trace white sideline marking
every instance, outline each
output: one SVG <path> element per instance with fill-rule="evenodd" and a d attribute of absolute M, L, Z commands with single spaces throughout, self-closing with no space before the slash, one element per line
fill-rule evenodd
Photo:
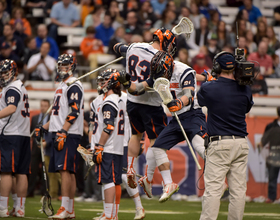
<path fill-rule="evenodd" d="M 182 212 L 166 211 L 158 211 L 152 210 L 148 211 L 150 210 L 145 210 L 145 213 L 154 214 L 187 214 L 190 212 Z M 100 212 L 103 212 L 103 209 L 79 209 L 82 211 Z M 120 213 L 135 213 L 135 210 L 119 210 Z"/>

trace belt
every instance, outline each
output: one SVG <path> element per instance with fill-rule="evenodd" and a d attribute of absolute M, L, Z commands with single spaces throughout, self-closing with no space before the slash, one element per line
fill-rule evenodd
<path fill-rule="evenodd" d="M 210 142 L 221 140 L 230 139 L 241 139 L 246 137 L 244 136 L 237 136 L 231 135 L 233 136 L 211 136 L 210 138 Z"/>

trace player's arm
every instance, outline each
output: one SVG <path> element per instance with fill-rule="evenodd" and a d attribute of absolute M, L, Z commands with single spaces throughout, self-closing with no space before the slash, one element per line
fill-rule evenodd
<path fill-rule="evenodd" d="M 20 100 L 20 94 L 16 91 L 12 89 L 10 89 L 6 92 L 5 99 L 5 100 L 7 107 L 6 107 L 0 111 L 0 119 L 11 115 L 16 111 L 18 104 Z"/>
<path fill-rule="evenodd" d="M 174 112 L 178 111 L 184 107 L 192 104 L 194 95 L 194 87 L 195 85 L 194 74 L 189 74 L 181 80 L 182 89 L 183 95 L 181 98 L 175 99 L 168 103 L 167 106 L 170 112 Z"/>
<path fill-rule="evenodd" d="M 129 46 L 123 43 L 118 43 L 114 45 L 113 50 L 120 56 L 126 57 L 127 49 L 128 51 Z"/>
<path fill-rule="evenodd" d="M 93 134 L 93 131 L 95 123 L 95 113 L 92 106 L 91 107 L 91 108 L 89 120 L 90 120 L 89 123 L 88 137 L 89 145 L 87 147 L 89 150 L 91 147 L 91 138 Z"/>
<path fill-rule="evenodd" d="M 196 80 L 201 82 L 212 81 L 217 79 L 213 77 L 208 71 L 204 70 L 205 71 L 200 74 L 196 74 Z"/>

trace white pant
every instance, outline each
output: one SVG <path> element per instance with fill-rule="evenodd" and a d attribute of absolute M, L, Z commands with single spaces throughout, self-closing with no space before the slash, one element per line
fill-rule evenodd
<path fill-rule="evenodd" d="M 205 183 L 205 189 L 202 202 L 202 212 L 199 220 L 208 220 L 217 219 L 218 213 L 219 213 L 220 199 L 223 193 L 223 186 L 226 177 L 228 182 L 230 195 L 229 197 L 228 220 L 242 220 L 244 212 L 246 192 L 247 188 L 246 177 L 246 172 L 249 148 L 247 139 L 244 138 L 240 139 L 228 139 L 211 142 L 207 150 L 206 159 L 204 179 Z"/>

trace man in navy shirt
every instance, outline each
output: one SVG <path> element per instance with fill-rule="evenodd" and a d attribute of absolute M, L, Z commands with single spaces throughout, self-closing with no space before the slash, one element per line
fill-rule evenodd
<path fill-rule="evenodd" d="M 246 137 L 248 133 L 245 119 L 246 115 L 250 110 L 253 104 L 251 91 L 249 86 L 245 86 L 239 85 L 234 76 L 235 60 L 234 56 L 227 52 L 221 52 L 214 57 L 213 64 L 213 70 L 219 76 L 218 80 L 204 83 L 197 94 L 199 106 L 206 106 L 208 110 L 207 128 L 210 139 L 209 145 L 206 151 L 206 158 L 204 179 L 205 183 L 205 190 L 202 202 L 202 212 L 199 220 L 208 219 L 217 219 L 220 203 L 220 199 L 223 193 L 223 185 L 227 177 L 229 187 L 230 199 L 228 214 L 228 219 L 242 219 L 244 211 L 246 191 L 247 187 L 246 180 L 246 169 L 247 165 L 249 148 Z"/>

